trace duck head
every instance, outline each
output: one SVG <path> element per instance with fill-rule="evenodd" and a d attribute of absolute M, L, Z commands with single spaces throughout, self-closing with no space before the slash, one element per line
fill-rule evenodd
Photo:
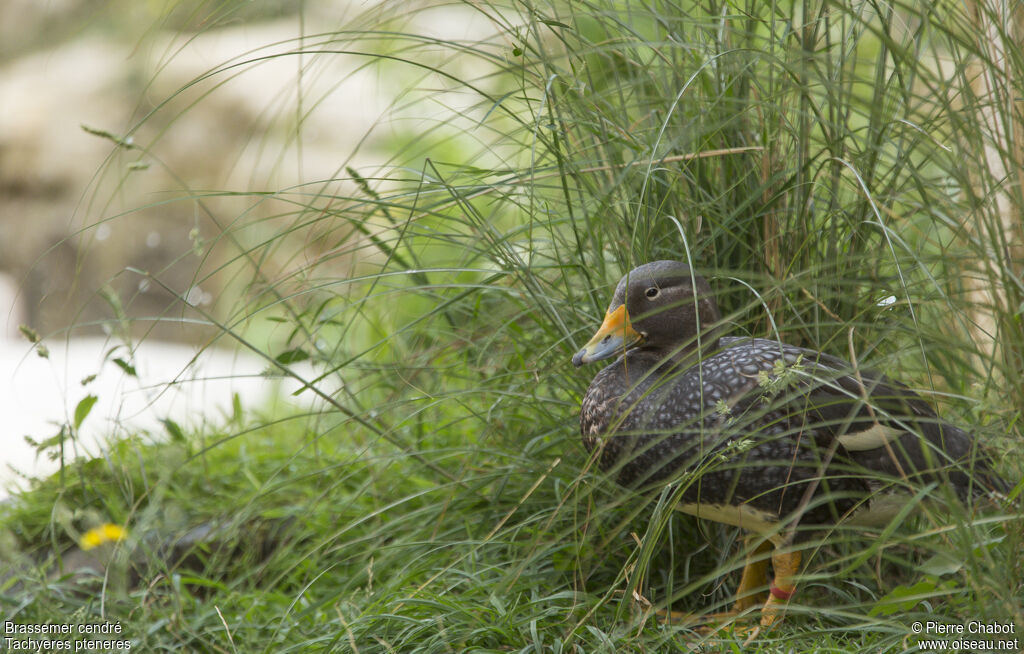
<path fill-rule="evenodd" d="M 602 324 L 593 337 L 572 359 L 574 366 L 579 366 L 629 351 L 636 351 L 659 362 L 688 365 L 698 358 L 698 343 L 706 352 L 718 349 L 718 331 L 721 315 L 709 286 L 704 278 L 693 273 L 689 266 L 680 262 L 664 260 L 644 264 L 627 273 L 619 282 Z"/>

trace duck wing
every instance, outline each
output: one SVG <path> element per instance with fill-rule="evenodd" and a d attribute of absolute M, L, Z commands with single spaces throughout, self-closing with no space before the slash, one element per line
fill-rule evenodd
<path fill-rule="evenodd" d="M 763 402 L 775 407 L 785 407 L 787 417 L 811 425 L 820 445 L 826 446 L 828 440 L 838 440 L 840 455 L 858 466 L 895 481 L 950 484 L 960 499 L 993 491 L 1005 493 L 1010 486 L 992 470 L 990 461 L 971 434 L 941 419 L 923 398 L 907 386 L 873 370 L 858 369 L 843 359 L 819 352 L 762 339 L 723 339 L 724 353 L 735 349 L 756 360 L 759 371 L 759 393 Z"/>

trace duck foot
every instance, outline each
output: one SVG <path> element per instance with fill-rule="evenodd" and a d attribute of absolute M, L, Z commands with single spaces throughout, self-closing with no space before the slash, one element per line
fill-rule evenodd
<path fill-rule="evenodd" d="M 733 608 L 723 612 L 700 614 L 661 610 L 656 613 L 663 624 L 698 625 L 696 631 L 706 636 L 725 631 L 735 636 L 747 635 L 744 644 L 748 645 L 762 634 L 781 622 L 788 602 L 795 592 L 794 577 L 800 568 L 801 552 L 774 552 L 771 556 L 774 574 L 769 593 L 756 592 L 756 579 L 764 574 L 767 561 L 748 559 Z M 754 625 L 738 623 L 755 616 L 757 605 L 761 605 L 759 622 Z"/>

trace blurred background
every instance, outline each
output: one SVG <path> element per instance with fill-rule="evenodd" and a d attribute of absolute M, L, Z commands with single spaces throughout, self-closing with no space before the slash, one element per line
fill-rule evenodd
<path fill-rule="evenodd" d="M 625 490 L 599 472 L 580 444 L 577 411 L 594 370 L 574 370 L 569 360 L 598 325 L 617 279 L 640 262 L 667 258 L 687 261 L 712 284 L 731 334 L 778 339 L 841 357 L 901 380 L 986 445 L 1001 475 L 1016 484 L 1024 468 L 1024 149 L 1024 16 L 1019 3 L 679 1 L 271 1 L 5 0 L 0 6 L 0 460 L 0 607 L 21 625 L 72 615 L 85 621 L 121 620 L 135 651 L 566 652 L 687 651 L 710 644 L 689 628 L 660 626 L 655 608 L 705 612 L 727 608 L 744 556 L 739 531 L 674 514 L 663 494 Z M 918 511 L 871 532 L 840 525 L 809 549 L 794 619 L 746 651 L 904 651 L 913 620 L 989 620 L 1024 628 L 1024 521 L 1012 499 L 984 513 Z M 127 533 L 86 558 L 83 535 Z"/>
<path fill-rule="evenodd" d="M 128 429 L 159 430 L 159 420 L 170 414 L 201 417 L 229 405 L 237 392 L 255 405 L 274 400 L 281 391 L 260 376 L 266 363 L 254 353 L 217 339 L 223 330 L 187 312 L 187 305 L 221 318 L 243 305 L 250 281 L 237 261 L 239 244 L 273 235 L 277 227 L 266 226 L 303 198 L 337 191 L 346 168 L 376 171 L 405 143 L 449 118 L 460 91 L 434 92 L 435 102 L 417 102 L 408 70 L 371 64 L 365 52 L 333 56 L 295 55 L 308 39 L 322 49 L 323 33 L 343 25 L 350 29 L 403 18 L 392 8 L 380 13 L 375 2 L 223 3 L 209 16 L 204 5 L 78 1 L 46 3 L 13 0 L 0 6 L 0 329 L 0 410 L 9 420 L 2 433 L 7 455 L 0 486 L 18 480 L 14 469 L 37 475 L 57 467 L 22 436 L 40 439 L 71 419 L 81 398 L 93 395 L 99 400 L 77 443 L 88 453 L 95 439 Z M 487 23 L 468 7 L 449 6 L 407 14 L 401 23 L 426 39 L 466 39 Z M 258 264 L 268 284 L 305 265 L 292 251 L 272 253 Z M 31 354 L 32 344 L 18 332 L 22 324 L 46 339 L 51 357 L 46 361 Z M 307 261 L 322 256 L 320 235 L 298 234 Z M 341 276 L 351 271 L 357 257 L 332 258 L 331 269 Z M 136 376 L 127 376 L 111 359 L 131 360 Z M 244 237 L 231 232 L 243 220 L 253 225 Z"/>
<path fill-rule="evenodd" d="M 112 309 L 96 290 L 107 285 L 130 304 L 133 316 L 166 316 L 175 292 L 199 306 L 211 306 L 227 288 L 227 275 L 196 283 L 197 258 L 225 256 L 222 252 L 203 252 L 203 245 L 246 212 L 268 217 L 282 210 L 275 192 L 314 193 L 338 179 L 347 165 L 358 169 L 388 161 L 404 138 L 451 112 L 449 106 L 421 102 L 410 110 L 409 71 L 371 66 L 366 53 L 320 56 L 295 54 L 306 39 L 325 49 L 320 34 L 344 24 L 349 30 L 380 16 L 368 2 L 222 3 L 223 22 L 205 15 L 201 4 L 166 7 L 158 3 L 66 1 L 47 3 L 5 1 L 2 10 L 0 161 L 0 268 L 20 297 L 23 321 L 47 336 L 74 329 L 75 335 L 100 335 Z M 402 23 L 424 38 L 465 39 L 486 23 L 470 8 L 456 6 L 411 13 Z M 194 342 L 204 337 L 194 326 L 168 320 L 139 327 L 163 339 Z M 167 288 L 124 271 L 128 268 L 160 276 Z M 112 149 L 114 137 L 133 141 L 135 148 Z M 263 191 L 269 196 L 257 203 L 250 194 Z M 4 320 L 6 334 L 18 321 Z M 190 191 L 194 202 L 181 200 Z M 208 208 L 195 208 L 200 198 Z"/>

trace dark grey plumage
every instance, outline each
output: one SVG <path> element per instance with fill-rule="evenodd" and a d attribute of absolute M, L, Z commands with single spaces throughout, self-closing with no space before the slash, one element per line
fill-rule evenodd
<path fill-rule="evenodd" d="M 878 373 L 859 370 L 837 357 L 764 339 L 721 337 L 721 317 L 707 282 L 680 262 L 660 261 L 635 268 L 618 283 L 602 331 L 573 358 L 576 365 L 626 352 L 595 376 L 582 402 L 581 421 L 583 441 L 588 450 L 600 449 L 599 465 L 625 485 L 643 486 L 679 479 L 684 486 L 683 504 L 750 507 L 785 522 L 798 515 L 801 525 L 830 524 L 855 508 L 867 507 L 870 495 L 889 483 L 896 486 L 934 481 L 950 485 L 962 499 L 976 492 L 1005 491 L 1007 484 L 994 473 L 969 434 L 945 422 L 912 390 Z"/>

